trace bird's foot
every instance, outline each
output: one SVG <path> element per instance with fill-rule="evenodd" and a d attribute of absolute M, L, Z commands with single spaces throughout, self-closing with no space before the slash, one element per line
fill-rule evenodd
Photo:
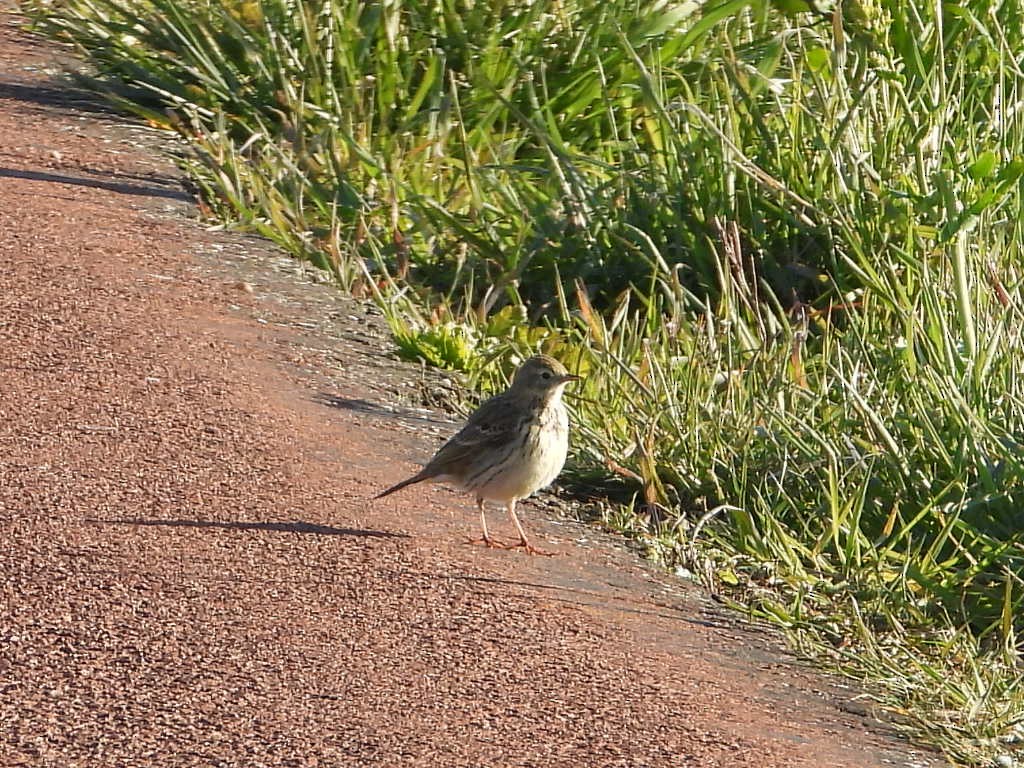
<path fill-rule="evenodd" d="M 557 555 L 558 553 L 541 549 L 532 545 L 528 540 L 523 539 L 518 542 L 502 546 L 506 549 L 523 548 L 528 555 L 537 555 L 549 557 Z"/>
<path fill-rule="evenodd" d="M 489 548 L 507 548 L 509 546 L 489 536 L 484 536 L 479 538 L 468 538 L 465 543 L 473 545 L 483 545 Z"/>

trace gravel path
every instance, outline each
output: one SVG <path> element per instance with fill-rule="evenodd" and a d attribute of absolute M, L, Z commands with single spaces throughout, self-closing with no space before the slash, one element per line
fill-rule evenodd
<path fill-rule="evenodd" d="M 154 150 L 162 139 L 124 121 L 46 72 L 61 55 L 22 32 L 17 15 L 0 13 L 0 766 L 76 766 L 812 766 L 939 765 L 937 758 L 916 752 L 855 709 L 855 694 L 793 662 L 769 632 L 744 627 L 701 594 L 639 562 L 612 538 L 535 505 L 524 508 L 525 523 L 563 556 L 539 559 L 462 544 L 478 525 L 471 501 L 438 487 L 414 489 L 375 504 L 369 497 L 428 457 L 451 428 L 442 415 L 415 406 L 444 382 L 388 358 L 386 337 L 372 309 L 347 300 L 256 240 L 203 230 L 171 164 Z"/>

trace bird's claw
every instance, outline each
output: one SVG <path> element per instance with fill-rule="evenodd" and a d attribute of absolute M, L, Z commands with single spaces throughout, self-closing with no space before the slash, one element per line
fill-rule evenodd
<path fill-rule="evenodd" d="M 530 542 L 525 539 L 515 543 L 503 545 L 503 548 L 508 549 L 513 549 L 522 547 L 526 553 L 532 556 L 535 555 L 550 557 L 556 556 L 558 553 L 541 549 L 532 545 Z"/>
<path fill-rule="evenodd" d="M 491 537 L 481 537 L 479 538 L 467 538 L 465 543 L 473 545 L 483 545 L 489 548 L 507 548 L 509 546 Z"/>

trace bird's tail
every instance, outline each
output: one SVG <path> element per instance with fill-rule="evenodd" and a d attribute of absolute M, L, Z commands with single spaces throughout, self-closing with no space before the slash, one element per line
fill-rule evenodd
<path fill-rule="evenodd" d="M 373 498 L 378 499 L 387 496 L 410 485 L 426 480 L 430 476 L 423 474 L 425 473 L 421 472 L 383 491 Z"/>

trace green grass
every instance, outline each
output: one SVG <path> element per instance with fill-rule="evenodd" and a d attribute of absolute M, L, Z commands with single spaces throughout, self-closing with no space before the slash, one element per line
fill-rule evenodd
<path fill-rule="evenodd" d="M 402 352 L 466 372 L 482 390 L 498 386 L 516 360 L 541 347 L 588 377 L 574 404 L 577 426 L 571 480 L 610 495 L 604 521 L 642 540 L 653 558 L 685 567 L 753 612 L 785 626 L 799 647 L 859 679 L 914 732 L 962 762 L 981 765 L 1018 751 L 1024 713 L 1020 665 L 1024 563 L 1024 361 L 1021 317 L 1024 21 L 1019 3 L 852 2 L 824 13 L 764 2 L 677 3 L 639 0 L 480 3 L 239 0 L 32 0 L 40 27 L 78 45 L 124 105 L 189 137 L 195 150 L 187 164 L 213 213 L 257 230 L 335 274 L 342 288 L 374 296 L 386 309 Z"/>

